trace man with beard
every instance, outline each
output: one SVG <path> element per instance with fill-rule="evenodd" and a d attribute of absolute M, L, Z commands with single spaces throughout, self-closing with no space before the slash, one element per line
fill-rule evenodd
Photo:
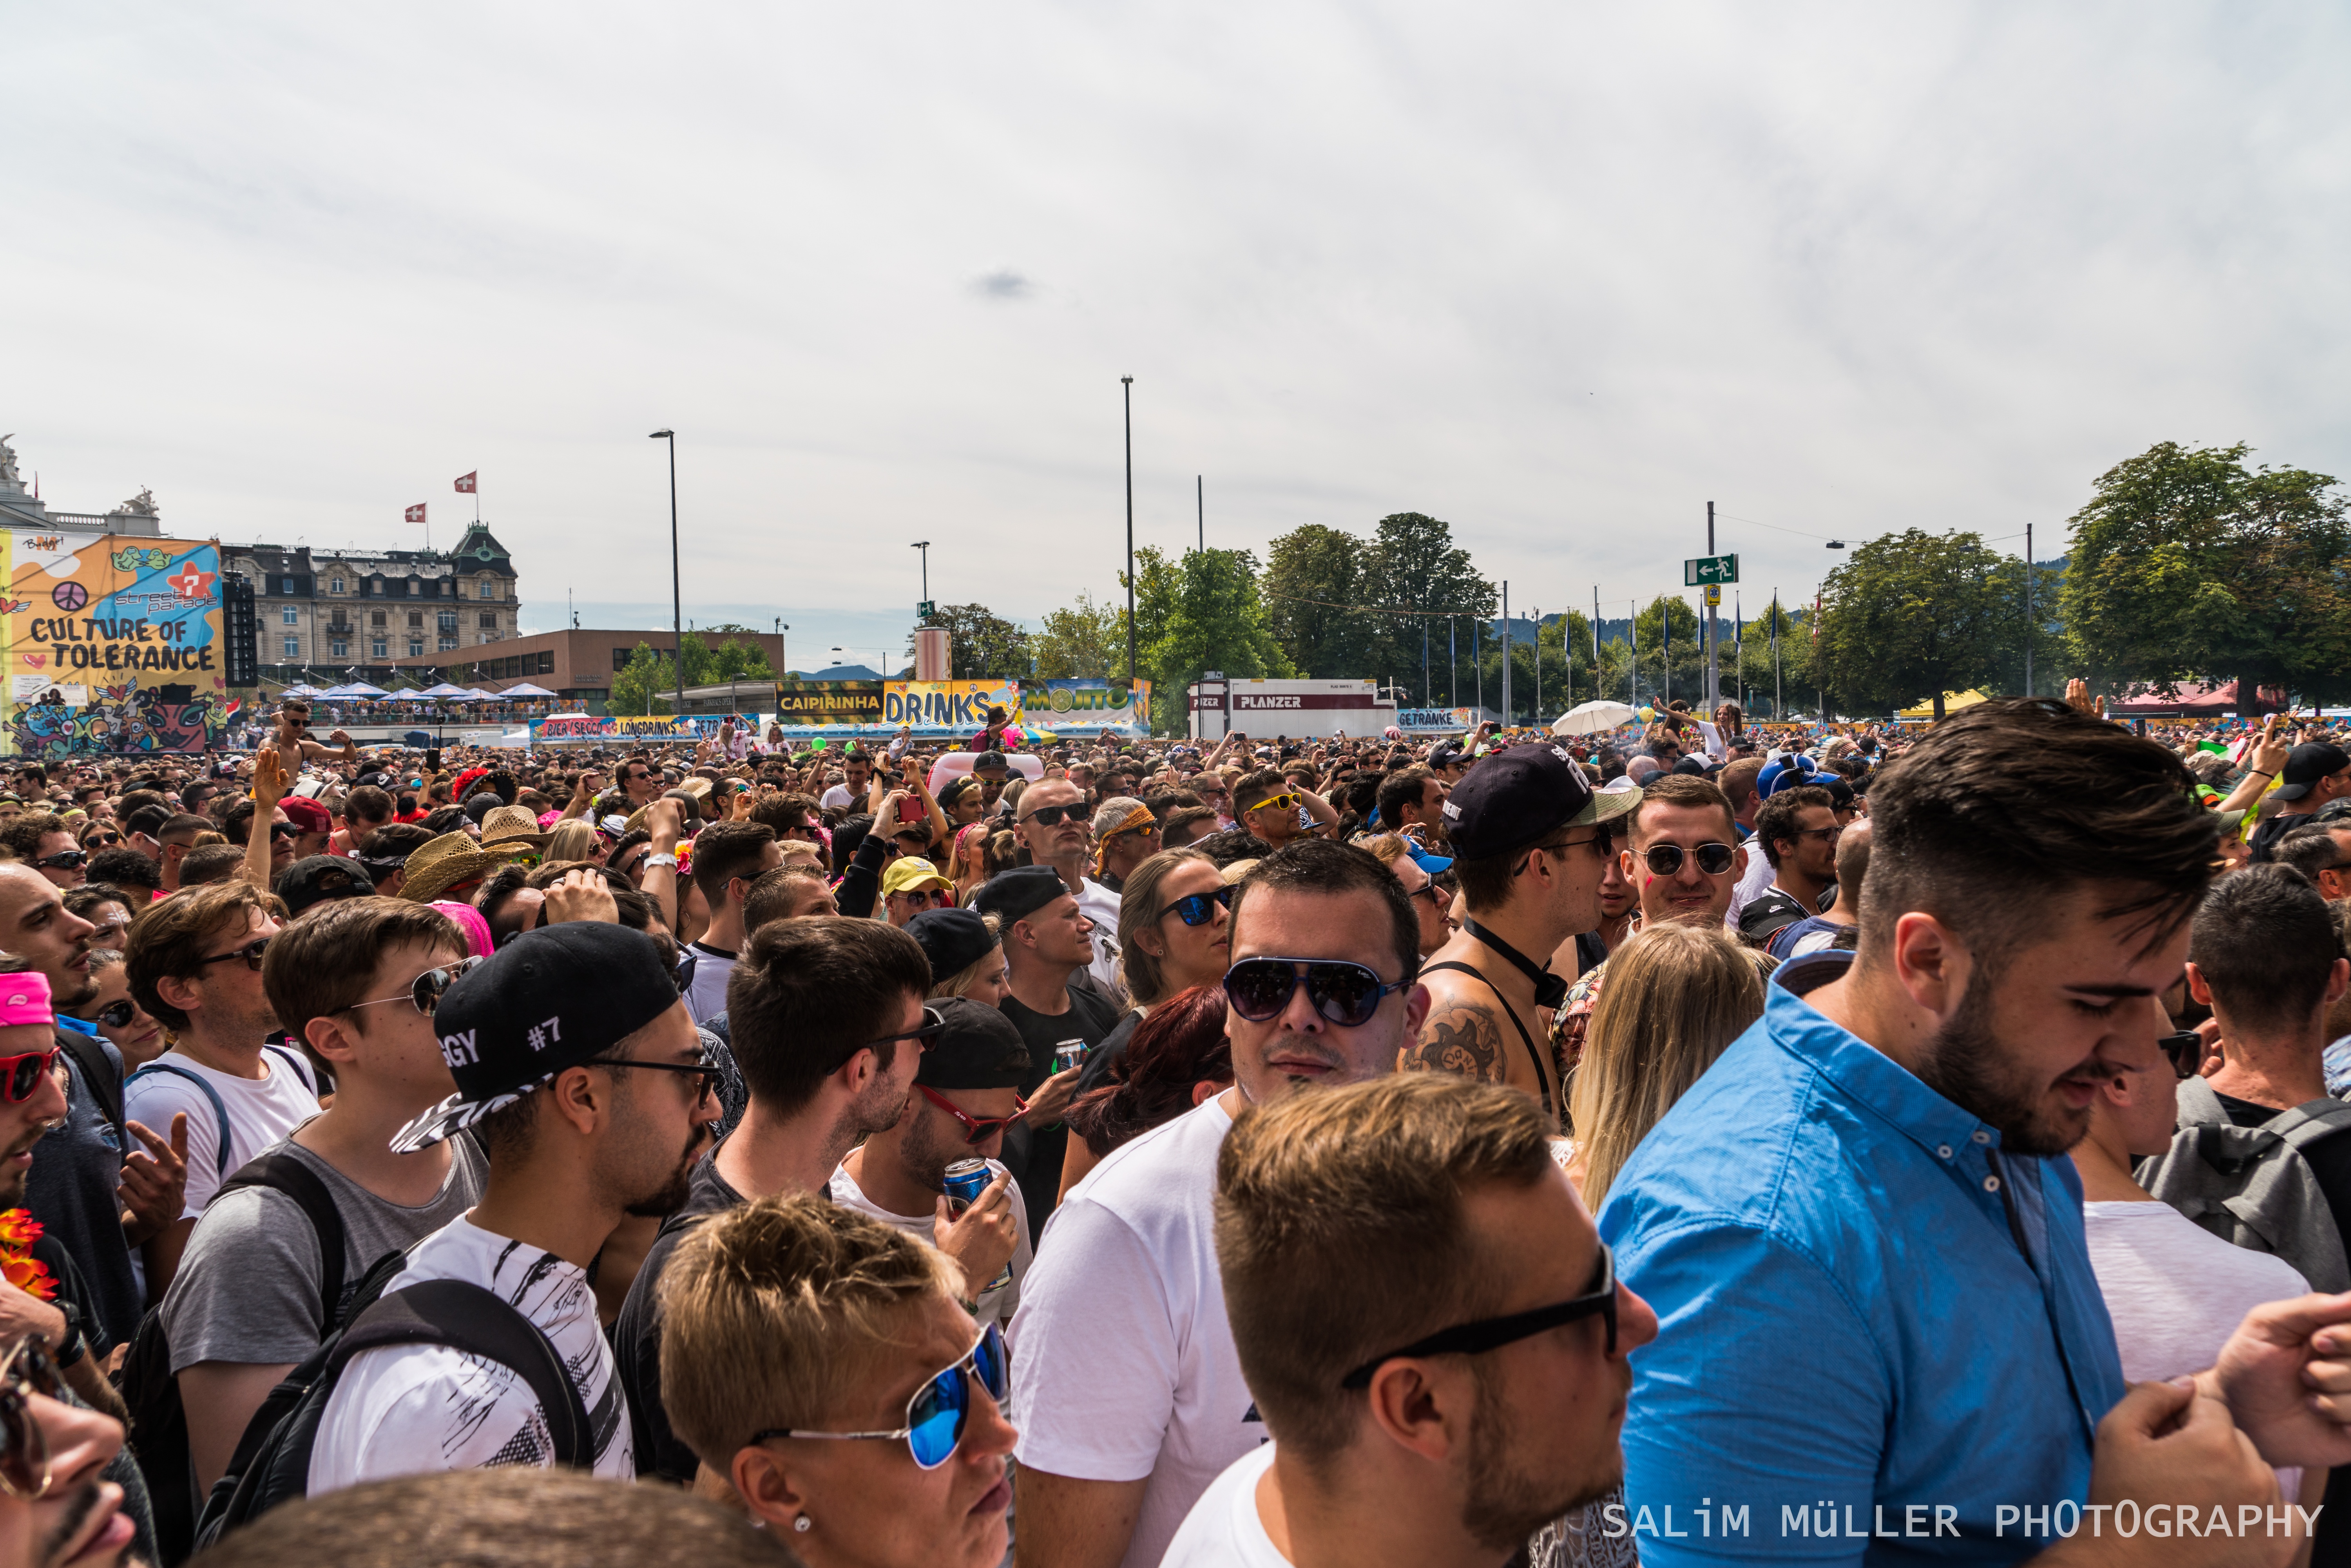
<path fill-rule="evenodd" d="M 1743 1530 L 1643 1533 L 1637 1549 L 1651 1568 L 1758 1553 L 1812 1563 L 1859 1563 L 1886 1531 L 1917 1560 L 2195 1563 L 2241 1560 L 2241 1540 L 2093 1531 L 2118 1499 L 2209 1521 L 2212 1509 L 2281 1508 L 2272 1467 L 2351 1462 L 2351 1435 L 2327 1413 L 2348 1390 L 2351 1297 L 2304 1297 L 2255 1309 L 2199 1377 L 2126 1387 L 2085 1242 L 2081 1181 L 2062 1154 L 2084 1136 L 2099 1088 L 2158 1028 L 2152 999 L 2179 975 L 2217 832 L 2177 757 L 2116 726 L 2053 701 L 2004 698 L 1937 725 L 1872 789 L 1875 843 L 1852 964 L 1772 986 L 1765 1011 L 1643 1140 L 1612 1187 L 1599 1221 L 1622 1278 L 1656 1308 L 1660 1333 L 1641 1357 L 1625 1437 L 1627 1507 L 1687 1521 L 1725 1501 L 1754 1509 Z M 1837 1521 L 1832 1546 L 1778 1531 L 1798 1511 Z"/>
<path fill-rule="evenodd" d="M 893 1126 L 876 1132 L 847 1155 L 830 1180 L 830 1196 L 836 1201 L 934 1244 L 959 1265 L 980 1324 L 1009 1322 L 1032 1258 L 1031 1239 L 1019 1186 L 998 1159 L 1006 1129 L 1023 1110 L 1019 1089 L 1029 1071 L 1029 1052 L 1019 1031 L 1000 1010 L 959 997 L 931 1003 L 943 1027 L 921 1055 L 913 1097 Z M 948 1165 L 968 1159 L 986 1161 L 988 1184 L 968 1206 L 946 1197 L 943 1183 Z"/>
<path fill-rule="evenodd" d="M 709 1061 L 660 950 L 645 934 L 602 922 L 574 921 L 523 934 L 448 987 L 434 1019 L 457 1092 L 392 1137 L 393 1153 L 409 1154 L 472 1129 L 489 1167 L 479 1203 L 413 1247 L 386 1293 L 434 1279 L 459 1280 L 496 1292 L 545 1334 L 564 1364 L 589 1416 L 596 1476 L 626 1480 L 636 1474 L 630 1425 L 586 1270 L 623 1217 L 667 1214 L 685 1199 L 690 1157 L 718 1112 L 716 1067 Z M 308 1470 L 309 1495 L 418 1471 L 555 1462 L 548 1416 L 528 1385 L 444 1344 L 412 1344 L 367 1349 L 349 1361 L 320 1417 Z"/>
<path fill-rule="evenodd" d="M 882 922 L 831 915 L 773 921 L 754 929 L 728 978 L 728 1040 L 749 1096 L 743 1118 L 718 1148 L 695 1165 L 687 1189 L 649 1249 L 612 1327 L 632 1425 L 637 1472 L 691 1484 L 698 1469 L 695 1453 L 672 1429 L 661 1399 L 659 1289 L 663 1274 L 686 1230 L 707 1216 L 770 1196 L 823 1191 L 845 1155 L 861 1140 L 895 1126 L 907 1108 L 925 1046 L 934 1034 L 923 1003 L 932 983 L 929 963 L 914 938 Z"/>
<path fill-rule="evenodd" d="M 1021 1568 L 1156 1568 L 1186 1515 L 1219 1472 L 1260 1444 L 1265 1433 L 1228 1324 L 1212 1237 L 1217 1151 L 1243 1109 L 1391 1073 L 1426 1014 L 1416 919 L 1396 879 L 1365 850 L 1311 837 L 1273 852 L 1235 889 L 1226 989 L 1235 1087 L 1115 1149 L 1062 1202 L 1028 1281 L 1011 1335 L 1013 1418 L 1020 1432 L 1017 1560 Z"/>
<path fill-rule="evenodd" d="M 1280 1568 L 1289 1563 L 1409 1563 L 1435 1568 L 1500 1568 L 1544 1525 L 1613 1491 L 1623 1475 L 1617 1436 L 1632 1380 L 1628 1354 L 1655 1336 L 1656 1320 L 1638 1296 L 1618 1285 L 1589 1218 L 1550 1150 L 1546 1120 L 1527 1095 L 1447 1074 L 1407 1074 L 1245 1111 L 1219 1152 L 1216 1239 L 1226 1303 L 1240 1363 L 1273 1441 L 1230 1465 L 1194 1507 L 1164 1561 L 1166 1568 Z"/>
<path fill-rule="evenodd" d="M 68 911 L 55 885 L 22 865 L 0 865 L 0 948 L 43 975 L 59 1016 L 54 1037 L 65 1071 L 66 1105 L 33 1162 L 21 1200 L 73 1258 L 89 1289 L 89 1302 L 108 1340 L 128 1344 L 146 1307 L 133 1263 L 133 1249 L 181 1217 L 184 1163 L 174 1145 L 123 1114 L 123 1065 L 119 1053 L 89 1025 L 64 1017 L 61 1009 L 81 1007 L 96 995 L 89 956 L 96 927 Z M 176 1126 L 177 1148 L 184 1152 L 185 1123 Z M 125 1145 L 134 1139 L 145 1147 L 125 1158 Z"/>

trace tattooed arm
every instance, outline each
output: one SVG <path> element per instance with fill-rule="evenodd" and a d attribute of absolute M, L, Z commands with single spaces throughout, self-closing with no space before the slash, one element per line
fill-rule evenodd
<path fill-rule="evenodd" d="M 1492 1007 L 1447 998 L 1433 1006 L 1416 1042 L 1403 1051 L 1398 1067 L 1403 1071 L 1445 1071 L 1495 1084 L 1508 1082 L 1503 1050 L 1503 1022 Z"/>

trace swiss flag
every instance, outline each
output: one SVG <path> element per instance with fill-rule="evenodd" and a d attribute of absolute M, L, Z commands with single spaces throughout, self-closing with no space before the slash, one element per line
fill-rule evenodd
<path fill-rule="evenodd" d="M 455 483 L 456 493 L 472 494 L 476 492 L 476 473 L 470 473 L 457 478 Z"/>
<path fill-rule="evenodd" d="M 413 524 L 421 524 L 426 522 L 426 504 L 420 503 L 408 507 L 405 510 L 404 521 Z"/>

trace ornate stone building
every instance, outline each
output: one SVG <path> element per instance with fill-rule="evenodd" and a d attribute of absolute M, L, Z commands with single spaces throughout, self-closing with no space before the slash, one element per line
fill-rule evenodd
<path fill-rule="evenodd" d="M 266 678 L 298 678 L 302 670 L 336 676 L 355 666 L 386 674 L 393 664 L 510 640 L 517 635 L 517 577 L 507 552 L 485 525 L 475 523 L 451 551 L 319 549 L 277 546 L 222 546 L 225 569 L 246 575 L 255 583 L 259 660 Z"/>

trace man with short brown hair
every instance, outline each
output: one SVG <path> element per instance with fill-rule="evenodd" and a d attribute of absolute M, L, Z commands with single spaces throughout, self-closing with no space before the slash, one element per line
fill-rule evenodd
<path fill-rule="evenodd" d="M 147 1291 L 158 1299 L 168 1287 L 194 1222 L 226 1177 L 320 1110 L 310 1068 L 295 1051 L 264 1043 L 280 1027 L 262 978 L 265 951 L 280 928 L 258 891 L 240 880 L 181 894 L 153 904 L 132 923 L 125 945 L 125 974 L 133 997 L 144 1010 L 173 1033 L 171 1050 L 130 1075 L 125 1085 L 125 1113 L 150 1126 L 170 1126 L 174 1114 L 186 1116 L 186 1186 L 183 1216 L 146 1243 Z"/>
<path fill-rule="evenodd" d="M 1216 1234 L 1224 1299 L 1240 1363 L 1273 1441 L 1236 1460 L 1199 1499 L 1164 1559 L 1165 1568 L 1220 1568 L 1228 1563 L 1382 1562 L 1499 1568 L 1542 1527 L 1614 1490 L 1624 1472 L 1618 1433 L 1632 1377 L 1628 1354 L 1655 1337 L 1656 1319 L 1638 1296 L 1617 1286 L 1608 1253 L 1551 1150 L 1545 1120 L 1522 1094 L 1445 1075 L 1412 1075 L 1347 1086 L 1244 1112 L 1219 1153 Z"/>
<path fill-rule="evenodd" d="M 63 820 L 47 812 L 24 814 L 0 826 L 0 847 L 61 889 L 82 885 L 87 881 L 87 857 Z"/>

